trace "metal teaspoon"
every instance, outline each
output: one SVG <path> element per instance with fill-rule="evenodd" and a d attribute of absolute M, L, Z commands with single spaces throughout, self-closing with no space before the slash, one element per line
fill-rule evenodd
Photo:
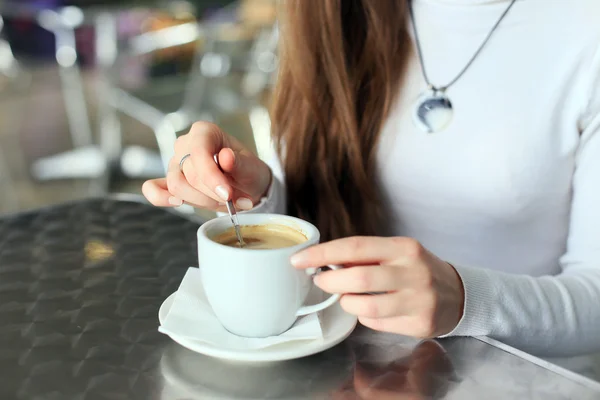
<path fill-rule="evenodd" d="M 233 204 L 232 200 L 226 201 L 226 206 L 232 223 L 239 243 L 240 247 L 244 247 L 245 243 L 242 236 L 236 210 Z M 215 154 L 213 158 L 221 171 L 223 172 L 218 160 L 217 154 Z"/>

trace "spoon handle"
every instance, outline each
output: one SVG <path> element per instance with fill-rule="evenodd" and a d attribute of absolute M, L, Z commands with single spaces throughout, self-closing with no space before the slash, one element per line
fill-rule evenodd
<path fill-rule="evenodd" d="M 232 223 L 239 243 L 242 248 L 245 244 L 242 236 L 241 233 L 239 222 L 235 208 L 232 201 L 231 200 L 226 202 L 226 204 L 230 217 Z"/>
<path fill-rule="evenodd" d="M 237 239 L 240 245 L 240 247 L 244 247 L 245 243 L 242 236 L 236 210 L 231 199 L 226 202 L 226 206 L 232 223 L 236 234 Z M 218 167 L 222 171 L 220 164 L 219 165 L 217 154 L 215 154 L 213 158 Z"/>

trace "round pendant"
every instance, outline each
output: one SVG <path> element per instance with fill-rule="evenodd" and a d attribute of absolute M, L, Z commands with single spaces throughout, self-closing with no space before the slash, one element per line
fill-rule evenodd
<path fill-rule="evenodd" d="M 453 115 L 453 111 L 452 104 L 444 92 L 436 89 L 431 89 L 420 96 L 416 103 L 413 114 L 413 120 L 416 126 L 427 133 L 434 133 L 444 130 L 451 122 Z"/>

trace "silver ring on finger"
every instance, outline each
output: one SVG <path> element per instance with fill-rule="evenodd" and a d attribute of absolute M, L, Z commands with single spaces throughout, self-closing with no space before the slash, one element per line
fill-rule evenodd
<path fill-rule="evenodd" d="M 188 153 L 189 154 L 184 155 L 181 159 L 179 163 L 179 169 L 183 174 L 183 165 L 186 159 L 190 157 L 192 155 Z"/>

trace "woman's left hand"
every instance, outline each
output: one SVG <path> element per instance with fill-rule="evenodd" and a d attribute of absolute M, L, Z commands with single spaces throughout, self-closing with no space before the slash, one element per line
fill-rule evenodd
<path fill-rule="evenodd" d="M 342 265 L 346 268 L 324 272 L 315 277 L 315 284 L 328 293 L 343 293 L 340 303 L 347 312 L 357 315 L 361 324 L 376 330 L 391 332 L 414 337 L 426 338 L 437 337 L 451 332 L 462 318 L 464 299 L 464 291 L 461 279 L 453 267 L 429 252 L 416 240 L 404 237 L 383 238 L 379 237 L 350 237 L 313 246 L 294 255 L 291 260 L 293 265 L 298 268 L 313 268 L 334 264 Z"/>

